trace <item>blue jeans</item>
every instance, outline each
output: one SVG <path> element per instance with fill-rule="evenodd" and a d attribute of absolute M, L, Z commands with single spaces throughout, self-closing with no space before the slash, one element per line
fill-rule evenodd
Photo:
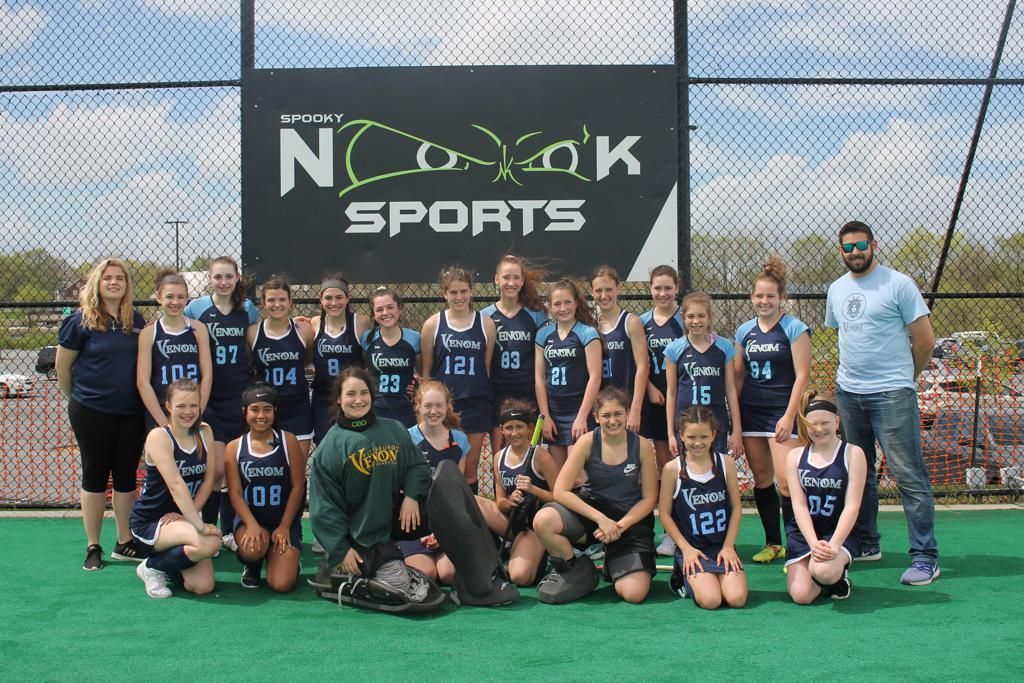
<path fill-rule="evenodd" d="M 922 455 L 919 409 L 915 390 L 906 388 L 869 394 L 857 394 L 839 390 L 837 396 L 844 440 L 861 447 L 866 454 L 868 467 L 866 485 L 855 531 L 863 549 L 878 548 L 880 539 L 877 526 L 878 502 L 878 481 L 876 473 L 876 439 L 886 456 L 889 470 L 895 477 L 907 520 L 910 544 L 910 554 L 913 560 L 937 560 L 938 552 L 934 529 L 934 504 L 930 481 Z"/>

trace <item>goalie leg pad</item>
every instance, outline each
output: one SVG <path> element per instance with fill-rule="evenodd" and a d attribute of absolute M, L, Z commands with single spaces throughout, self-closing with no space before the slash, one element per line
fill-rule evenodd
<path fill-rule="evenodd" d="M 518 591 L 501 579 L 502 567 L 494 539 L 479 510 L 475 497 L 466 482 L 456 463 L 444 460 L 436 469 L 432 486 L 426 505 L 430 527 L 444 552 L 452 562 L 456 571 L 456 584 L 455 597 L 462 605 L 491 605 L 506 604 L 518 598 Z"/>
<path fill-rule="evenodd" d="M 554 557 L 550 559 L 554 571 L 543 579 L 538 586 L 537 595 L 540 602 L 551 604 L 562 604 L 583 598 L 588 595 L 596 589 L 600 580 L 600 574 L 593 562 L 588 556 L 583 555 L 574 559 L 571 564 L 562 558 Z"/>

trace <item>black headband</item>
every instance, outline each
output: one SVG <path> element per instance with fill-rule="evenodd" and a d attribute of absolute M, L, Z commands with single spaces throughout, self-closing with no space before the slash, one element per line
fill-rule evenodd
<path fill-rule="evenodd" d="M 252 404 L 260 402 L 268 403 L 275 407 L 277 406 L 277 394 L 275 390 L 268 386 L 253 386 L 245 390 L 242 395 L 242 407 L 245 408 Z"/>
<path fill-rule="evenodd" d="M 804 416 L 808 415 L 810 412 L 818 410 L 824 410 L 832 413 L 838 415 L 838 409 L 834 402 L 825 399 L 812 399 L 808 404 L 804 412 Z"/>
<path fill-rule="evenodd" d="M 536 420 L 534 413 L 530 410 L 514 409 L 509 409 L 500 412 L 498 422 L 502 425 L 509 421 L 516 420 L 529 424 L 534 423 Z"/>

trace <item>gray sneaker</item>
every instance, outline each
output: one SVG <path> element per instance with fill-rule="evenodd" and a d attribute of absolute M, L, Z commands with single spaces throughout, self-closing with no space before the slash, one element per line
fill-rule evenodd
<path fill-rule="evenodd" d="M 882 559 L 882 553 L 879 547 L 873 547 L 869 548 L 865 548 L 857 555 L 853 557 L 854 562 L 871 561 L 878 561 Z"/>
<path fill-rule="evenodd" d="M 670 557 L 674 556 L 676 551 L 676 544 L 669 534 L 666 533 L 658 546 L 657 546 L 656 551 L 657 555 L 661 556 Z"/>
<path fill-rule="evenodd" d="M 926 560 L 915 560 L 910 567 L 903 574 L 901 578 L 901 583 L 905 585 L 919 586 L 931 584 L 939 577 L 941 573 L 937 562 Z"/>

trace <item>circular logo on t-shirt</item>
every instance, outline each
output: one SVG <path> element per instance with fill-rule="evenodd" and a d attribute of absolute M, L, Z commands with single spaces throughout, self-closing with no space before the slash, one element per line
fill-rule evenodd
<path fill-rule="evenodd" d="M 847 297 L 843 303 L 843 314 L 846 319 L 850 321 L 859 319 L 863 314 L 866 307 L 866 297 L 860 293 L 854 293 Z"/>

